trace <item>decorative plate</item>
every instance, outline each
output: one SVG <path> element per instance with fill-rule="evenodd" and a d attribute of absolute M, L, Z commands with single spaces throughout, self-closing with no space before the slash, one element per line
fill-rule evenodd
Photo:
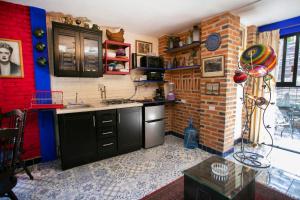
<path fill-rule="evenodd" d="M 220 34 L 216 33 L 213 33 L 209 35 L 205 43 L 206 48 L 210 51 L 214 51 L 218 49 L 221 43 L 221 38 Z"/>

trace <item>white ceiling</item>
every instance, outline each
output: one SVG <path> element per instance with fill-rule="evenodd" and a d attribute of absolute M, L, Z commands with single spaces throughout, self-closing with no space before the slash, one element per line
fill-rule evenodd
<path fill-rule="evenodd" d="M 293 17 L 300 15 L 300 0 L 7 0 L 11 2 L 43 8 L 50 11 L 62 12 L 66 14 L 70 14 L 77 17 L 86 17 L 90 19 L 95 23 L 106 26 L 121 27 L 130 32 L 138 33 L 153 36 L 159 36 L 172 33 L 183 30 L 190 27 L 194 24 L 199 22 L 203 19 L 227 11 L 232 11 L 241 17 L 241 22 L 246 25 L 261 25 L 270 23 Z"/>

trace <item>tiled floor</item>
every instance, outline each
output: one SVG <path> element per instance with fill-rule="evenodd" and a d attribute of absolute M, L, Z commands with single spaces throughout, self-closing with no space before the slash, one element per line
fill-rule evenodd
<path fill-rule="evenodd" d="M 66 199 L 70 200 L 74 199 L 97 199 L 104 200 L 115 199 L 132 200 L 139 199 L 174 180 L 182 175 L 182 170 L 186 169 L 196 164 L 209 157 L 210 154 L 199 149 L 189 150 L 183 148 L 183 140 L 172 136 L 167 136 L 166 141 L 164 145 L 149 149 L 144 149 L 127 154 L 85 165 L 64 171 L 60 170 L 59 161 L 39 164 L 33 167 L 33 174 L 35 179 L 32 181 L 24 174 L 18 175 L 18 184 L 14 190 L 19 199 L 32 199 L 36 200 L 43 199 Z M 271 186 L 283 192 L 294 196 L 298 194 L 300 200 L 300 178 L 291 174 L 275 168 L 271 168 L 266 170 L 258 177 L 258 181 Z M 233 159 L 230 155 L 227 159 Z"/>
<path fill-rule="evenodd" d="M 300 154 L 290 152 L 276 148 L 272 148 L 272 151 L 267 159 L 271 162 L 271 167 L 267 169 L 262 169 L 260 174 L 257 178 L 257 182 L 258 181 L 275 189 L 279 191 L 300 200 L 300 167 L 296 164 L 300 162 Z M 254 148 L 250 145 L 246 145 L 245 150 L 248 151 L 260 153 L 262 155 L 266 155 L 269 151 L 271 147 L 264 145 L 260 145 Z M 240 144 L 235 146 L 235 151 L 240 150 Z M 226 158 L 236 162 L 234 159 L 232 155 L 231 155 Z"/>

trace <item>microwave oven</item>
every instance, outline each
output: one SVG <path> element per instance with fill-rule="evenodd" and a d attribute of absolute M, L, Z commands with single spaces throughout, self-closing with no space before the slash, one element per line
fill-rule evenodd
<path fill-rule="evenodd" d="M 163 57 L 159 56 L 142 56 L 140 59 L 140 67 L 151 68 L 164 68 L 164 64 Z"/>
<path fill-rule="evenodd" d="M 147 80 L 154 81 L 163 81 L 164 79 L 164 73 L 162 72 L 153 71 L 149 71 L 145 73 L 147 77 Z"/>

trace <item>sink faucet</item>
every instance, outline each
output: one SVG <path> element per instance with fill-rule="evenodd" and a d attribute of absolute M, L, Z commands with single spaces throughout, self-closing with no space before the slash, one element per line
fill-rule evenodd
<path fill-rule="evenodd" d="M 101 95 L 101 99 L 106 99 L 106 86 L 105 86 L 101 84 L 98 85 L 98 90 L 99 90 Z"/>

